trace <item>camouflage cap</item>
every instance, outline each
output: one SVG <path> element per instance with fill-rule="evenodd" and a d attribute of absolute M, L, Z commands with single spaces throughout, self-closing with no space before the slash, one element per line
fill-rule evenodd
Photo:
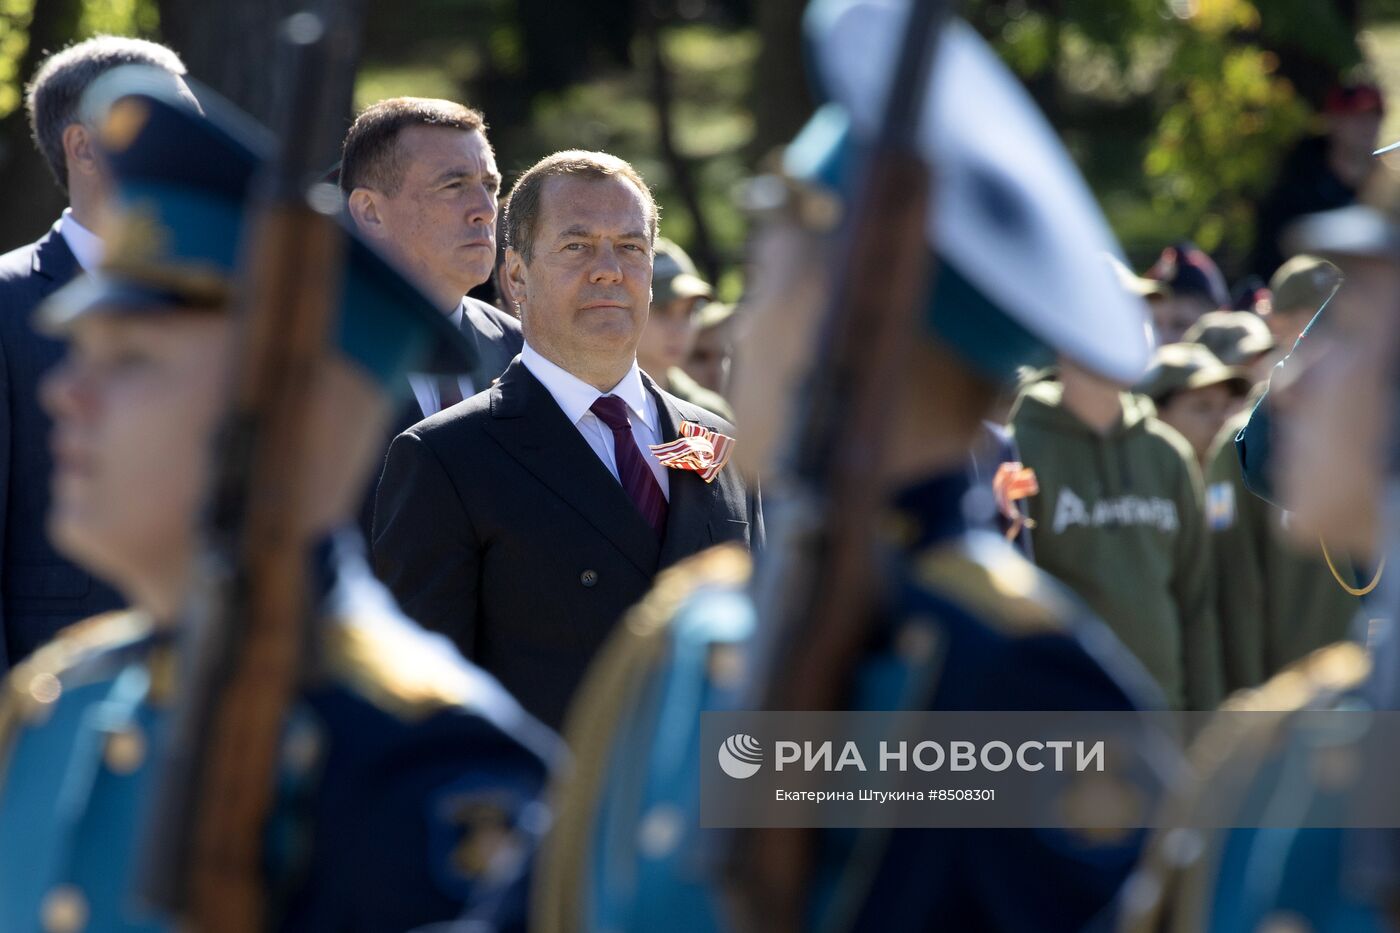
<path fill-rule="evenodd" d="M 1274 274 L 1270 281 L 1273 308 L 1277 312 L 1307 311 L 1311 316 L 1324 306 L 1340 286 L 1343 278 L 1341 270 L 1331 262 L 1316 256 L 1304 254 L 1295 256 L 1283 264 Z"/>
<path fill-rule="evenodd" d="M 1248 311 L 1214 311 L 1201 316 L 1183 336 L 1183 343 L 1201 345 L 1209 350 L 1223 363 L 1234 366 L 1247 364 L 1256 356 L 1275 347 L 1276 341 L 1266 323 L 1258 315 Z"/>
<path fill-rule="evenodd" d="M 1239 394 L 1245 394 L 1252 384 L 1241 368 L 1225 364 L 1203 345 L 1191 343 L 1178 343 L 1162 346 L 1156 350 L 1147 374 L 1133 389 L 1137 393 L 1146 396 L 1159 405 L 1174 393 L 1224 383 Z"/>
<path fill-rule="evenodd" d="M 667 238 L 657 237 L 655 242 L 652 280 L 653 304 L 665 304 L 677 298 L 713 297 L 711 286 L 700 277 L 694 263 L 681 247 Z"/>
<path fill-rule="evenodd" d="M 734 316 L 737 309 L 737 305 L 711 301 L 704 304 L 699 310 L 696 320 L 698 327 L 702 330 L 717 327 L 730 321 Z"/>

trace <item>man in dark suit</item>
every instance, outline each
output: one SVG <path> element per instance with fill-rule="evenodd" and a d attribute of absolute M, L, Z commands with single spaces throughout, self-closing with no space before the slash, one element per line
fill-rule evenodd
<path fill-rule="evenodd" d="M 0 436 L 0 660 L 0 672 L 23 659 L 62 628 L 78 620 L 122 605 L 115 592 L 54 551 L 45 532 L 53 464 L 49 443 L 50 420 L 37 404 L 39 380 L 62 356 L 61 342 L 37 332 L 31 325 L 32 312 L 50 294 L 100 261 L 103 243 L 92 231 L 108 197 L 109 178 L 95 151 L 94 130 L 78 111 L 83 92 L 101 75 L 121 65 L 147 64 L 168 72 L 176 83 L 186 70 L 175 52 L 144 40 L 105 36 L 81 42 L 51 56 L 39 67 L 27 91 L 26 107 L 35 142 L 70 202 L 59 220 L 37 241 L 0 256 Z"/>
<path fill-rule="evenodd" d="M 635 353 L 649 307 L 656 206 L 644 182 L 630 165 L 605 153 L 564 152 L 543 159 L 522 176 L 506 206 L 507 274 L 511 293 L 521 307 L 525 339 L 522 355 L 489 390 L 408 430 L 393 441 L 379 489 L 374 545 L 375 567 L 413 619 L 451 636 L 463 653 L 496 675 L 530 712 L 557 727 L 588 664 L 623 612 L 647 591 L 658 570 L 717 542 L 759 543 L 761 514 L 735 469 L 726 466 L 707 482 L 699 471 L 665 468 L 649 447 L 678 438 L 684 421 L 733 436 L 730 424 L 663 391 L 637 367 Z"/>
<path fill-rule="evenodd" d="M 501 181 L 481 112 L 447 100 L 404 97 L 383 100 L 365 109 L 353 123 L 344 141 L 339 181 L 356 228 L 395 261 L 454 322 L 477 351 L 478 366 L 473 373 L 447 377 L 410 375 L 411 395 L 402 406 L 384 446 L 413 424 L 490 386 L 521 350 L 523 339 L 519 323 L 513 316 L 465 294 L 490 278 L 494 262 L 497 202 Z M 360 512 L 364 532 L 370 535 L 375 491 L 372 485 Z"/>

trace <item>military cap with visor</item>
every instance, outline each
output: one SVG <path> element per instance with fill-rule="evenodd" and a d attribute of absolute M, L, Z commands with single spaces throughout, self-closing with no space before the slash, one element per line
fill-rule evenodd
<path fill-rule="evenodd" d="M 1019 366 L 1046 366 L 1061 353 L 1089 369 L 1126 384 L 1139 379 L 1149 358 L 1146 303 L 1123 289 L 1100 254 L 1120 252 L 1096 203 L 1057 137 L 1018 82 L 969 26 L 956 19 L 941 31 L 919 114 L 917 145 L 934 175 L 926 229 L 934 271 L 923 314 L 924 332 L 959 354 L 974 370 L 999 383 L 1011 383 Z M 807 25 L 820 83 L 829 99 L 784 153 L 784 174 L 843 203 L 855 185 L 856 167 L 874 136 L 904 18 L 900 6 L 875 0 L 821 0 L 809 9 Z M 814 208 L 802 212 L 808 217 L 825 213 Z"/>

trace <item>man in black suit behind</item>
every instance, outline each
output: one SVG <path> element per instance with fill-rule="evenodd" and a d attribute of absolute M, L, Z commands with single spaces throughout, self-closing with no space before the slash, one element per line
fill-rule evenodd
<path fill-rule="evenodd" d="M 447 100 L 405 97 L 383 100 L 368 107 L 356 118 L 344 141 L 339 179 L 353 223 L 430 296 L 476 348 L 479 365 L 473 374 L 440 378 L 425 374 L 410 376 L 411 392 L 384 444 L 418 421 L 489 387 L 521 350 L 523 339 L 519 322 L 509 314 L 465 294 L 488 279 L 494 266 L 497 201 L 501 180 L 481 112 Z M 374 495 L 372 487 L 360 514 L 365 533 L 370 534 Z"/>
<path fill-rule="evenodd" d="M 413 618 L 452 637 L 462 652 L 496 675 L 530 712 L 557 728 L 587 666 L 623 612 L 646 593 L 658 570 L 717 542 L 759 543 L 762 518 L 734 467 L 726 467 L 708 484 L 698 472 L 664 468 L 648 446 L 676 439 L 685 420 L 733 436 L 730 424 L 661 390 L 636 364 L 635 351 L 648 311 L 657 208 L 645 183 L 630 165 L 610 155 L 574 151 L 548 156 L 520 177 L 505 210 L 509 290 L 521 307 L 525 349 L 493 388 L 402 433 L 390 447 L 375 514 L 375 567 Z"/>
<path fill-rule="evenodd" d="M 70 202 L 57 223 L 37 241 L 0 256 L 0 628 L 0 671 L 10 668 L 70 623 L 124 605 L 115 592 L 54 551 L 45 532 L 53 464 L 49 438 L 50 420 L 37 404 L 40 379 L 62 356 L 62 342 L 37 332 L 31 325 L 32 312 L 49 295 L 100 261 L 103 244 L 93 229 L 109 195 L 108 175 L 96 154 L 93 130 L 78 111 L 85 90 L 104 73 L 126 64 L 150 65 L 169 73 L 177 84 L 186 70 L 176 54 L 162 45 L 137 39 L 102 36 L 66 48 L 42 62 L 28 88 L 26 106 L 34 140 Z M 102 464 L 85 464 L 83 469 L 100 470 Z"/>

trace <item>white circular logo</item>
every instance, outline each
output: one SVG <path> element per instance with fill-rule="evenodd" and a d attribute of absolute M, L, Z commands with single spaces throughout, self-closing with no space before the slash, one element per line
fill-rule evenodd
<path fill-rule="evenodd" d="M 751 777 L 759 770 L 762 762 L 762 748 L 759 742 L 748 734 L 736 734 L 730 736 L 720 747 L 718 757 L 721 768 L 730 778 L 743 779 Z"/>

